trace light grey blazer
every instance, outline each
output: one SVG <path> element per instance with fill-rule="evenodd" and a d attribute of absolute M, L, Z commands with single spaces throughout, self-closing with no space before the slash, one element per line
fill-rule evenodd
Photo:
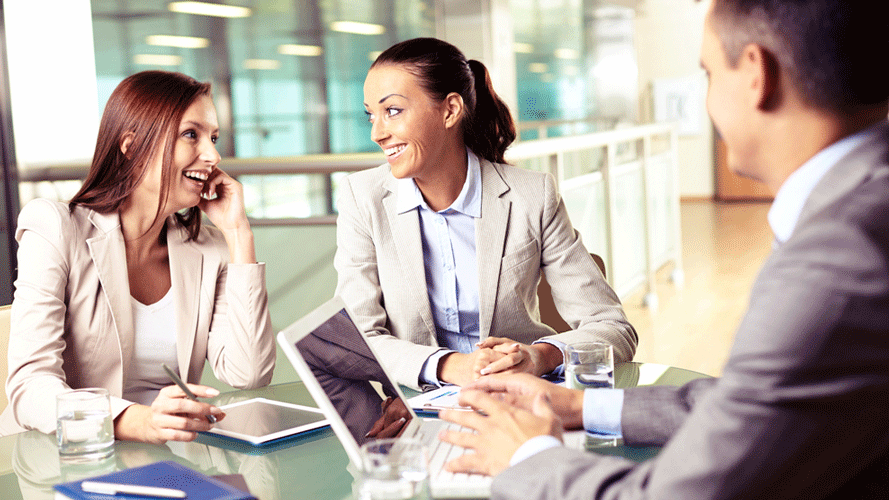
<path fill-rule="evenodd" d="M 549 337 L 565 343 L 598 339 L 613 344 L 616 361 L 632 360 L 638 336 L 625 317 L 617 296 L 603 278 L 571 223 L 551 175 L 481 160 L 482 214 L 476 221 L 476 246 L 479 283 L 480 337 L 499 336 L 526 343 Z M 397 180 L 391 175 L 388 163 L 379 167 L 349 175 L 339 185 L 336 266 L 338 274 L 337 292 L 354 312 L 357 325 L 367 334 L 376 351 L 401 384 L 418 389 L 422 365 L 439 347 L 427 289 L 418 210 L 397 214 Z M 556 308 L 573 330 L 559 334 L 540 321 L 536 291 L 542 271 L 551 285 Z"/>
<path fill-rule="evenodd" d="M 889 128 L 884 123 L 880 135 L 849 154 L 822 179 L 807 201 L 795 231 L 767 260 L 752 290 L 749 308 L 740 326 L 722 378 L 694 382 L 681 388 L 647 387 L 626 390 L 622 418 L 625 440 L 632 444 L 667 444 L 656 458 L 640 464 L 613 457 L 554 448 L 517 464 L 494 479 L 493 498 L 529 499 L 654 498 L 677 499 L 886 499 L 889 491 Z"/>
<path fill-rule="evenodd" d="M 55 430 L 55 395 L 70 388 L 103 387 L 111 393 L 114 418 L 131 403 L 121 398 L 133 355 L 134 341 L 133 320 L 124 242 L 118 214 L 101 214 L 79 206 L 71 213 L 66 204 L 40 199 L 28 203 L 21 211 L 16 232 L 19 270 L 13 302 L 9 357 L 9 376 L 6 383 L 9 405 L 0 418 L 0 435 L 32 428 L 49 433 Z M 239 389 L 269 384 L 275 364 L 275 350 L 265 285 L 264 264 L 229 264 L 228 248 L 220 232 L 213 227 L 203 227 L 197 240 L 187 242 L 187 232 L 170 218 L 167 237 L 171 277 L 178 318 L 176 341 L 179 371 L 184 381 L 199 383 L 205 360 L 209 360 L 217 378 Z"/>

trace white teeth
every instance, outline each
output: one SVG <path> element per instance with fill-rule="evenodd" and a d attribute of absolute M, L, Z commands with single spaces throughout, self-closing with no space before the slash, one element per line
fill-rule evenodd
<path fill-rule="evenodd" d="M 384 149 L 384 153 L 388 156 L 394 155 L 395 154 L 405 149 L 407 145 L 401 145 L 393 147 Z"/>
<path fill-rule="evenodd" d="M 208 174 L 203 172 L 197 171 L 187 171 L 183 172 L 184 177 L 185 176 L 192 179 L 202 181 L 202 182 L 207 180 L 209 176 Z"/>

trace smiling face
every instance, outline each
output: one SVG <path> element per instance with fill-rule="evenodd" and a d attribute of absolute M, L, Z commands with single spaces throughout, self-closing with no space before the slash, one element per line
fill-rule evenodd
<path fill-rule="evenodd" d="M 364 103 L 371 126 L 371 139 L 381 147 L 387 156 L 393 176 L 397 178 L 422 178 L 434 175 L 449 149 L 453 147 L 454 127 L 448 125 L 447 101 L 436 101 L 426 93 L 415 76 L 404 69 L 391 65 L 382 65 L 369 70 L 364 85 Z"/>
<path fill-rule="evenodd" d="M 215 147 L 219 132 L 216 110 L 209 95 L 204 95 L 197 98 L 184 113 L 178 128 L 174 148 L 173 160 L 166 204 L 162 211 L 165 215 L 197 205 L 204 187 L 204 182 L 208 179 L 221 158 Z M 160 200 L 163 164 L 162 152 L 158 151 L 154 158 L 148 166 L 144 177 L 136 189 L 137 195 L 142 200 Z"/>

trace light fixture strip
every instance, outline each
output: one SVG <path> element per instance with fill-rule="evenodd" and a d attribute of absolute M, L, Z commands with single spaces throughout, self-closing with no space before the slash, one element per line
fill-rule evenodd
<path fill-rule="evenodd" d="M 319 56 L 323 53 L 323 49 L 319 46 L 309 45 L 287 44 L 278 45 L 278 53 L 285 55 L 291 55 L 309 57 L 314 57 Z"/>
<path fill-rule="evenodd" d="M 349 21 L 335 21 L 330 24 L 330 29 L 333 31 L 364 35 L 377 35 L 385 33 L 385 27 L 381 25 L 361 22 Z"/>
<path fill-rule="evenodd" d="M 168 4 L 168 9 L 173 12 L 217 17 L 232 18 L 242 18 L 252 16 L 252 9 L 245 7 L 228 5 L 194 1 L 177 1 Z"/>
<path fill-rule="evenodd" d="M 206 38 L 186 36 L 162 35 L 150 35 L 146 37 L 146 41 L 147 45 L 176 47 L 183 48 L 204 48 L 210 46 L 210 41 Z"/>

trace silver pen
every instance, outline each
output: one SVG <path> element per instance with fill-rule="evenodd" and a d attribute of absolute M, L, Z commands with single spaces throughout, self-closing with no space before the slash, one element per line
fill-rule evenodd
<path fill-rule="evenodd" d="M 85 481 L 81 483 L 81 488 L 84 492 L 108 495 L 126 495 L 165 498 L 187 498 L 187 494 L 184 491 L 176 489 L 147 486 L 124 484 L 111 483 L 96 481 Z"/>
<path fill-rule="evenodd" d="M 185 394 L 187 398 L 193 401 L 198 401 L 196 396 L 187 386 L 177 374 L 168 366 L 164 363 L 161 364 L 163 368 L 174 383 L 182 389 Z M 207 415 L 206 418 L 211 423 L 216 423 L 217 421 L 216 417 L 212 415 Z"/>

